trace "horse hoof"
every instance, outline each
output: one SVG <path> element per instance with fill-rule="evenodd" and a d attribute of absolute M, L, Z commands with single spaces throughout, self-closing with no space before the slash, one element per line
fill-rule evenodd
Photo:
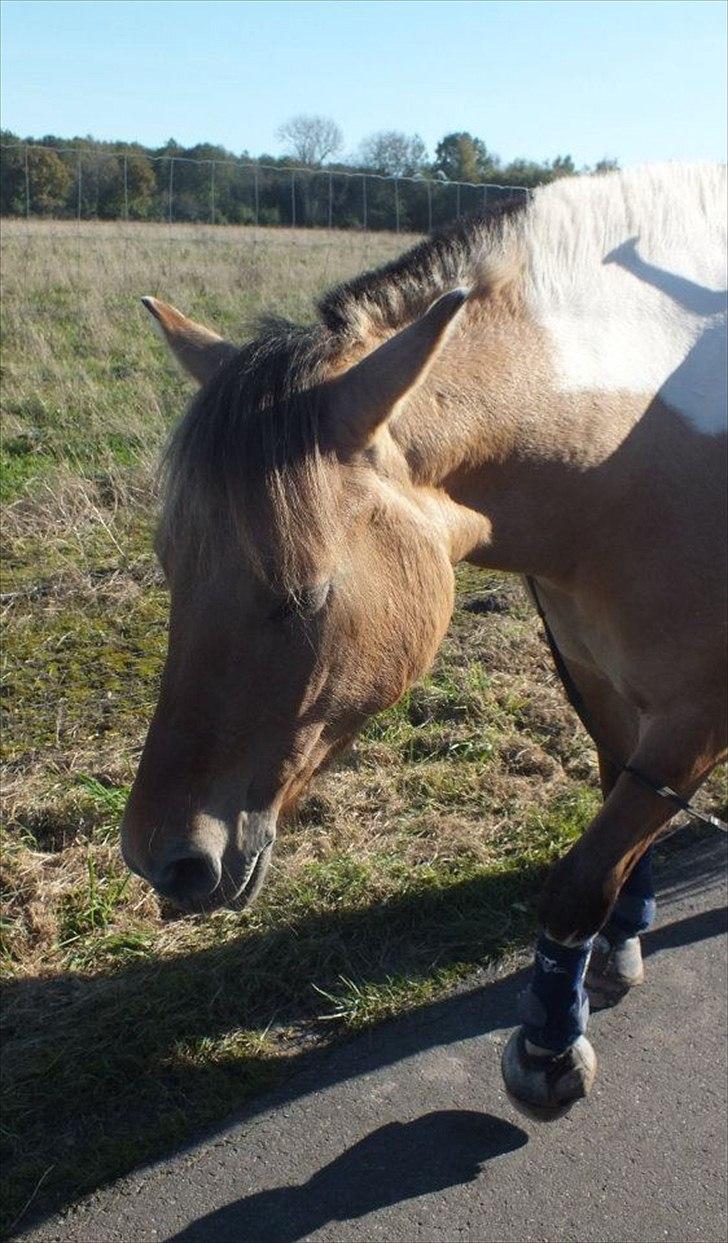
<path fill-rule="evenodd" d="M 604 1008 L 616 1005 L 631 989 L 644 983 L 644 971 L 639 936 L 632 937 L 618 945 L 612 945 L 604 936 L 597 936 L 594 942 L 585 981 L 593 1008 Z"/>
<path fill-rule="evenodd" d="M 565 1115 L 577 1101 L 587 1096 L 596 1076 L 597 1062 L 594 1050 L 585 1036 L 581 1036 L 564 1053 L 551 1056 L 537 1056 L 527 1051 L 524 1031 L 521 1027 L 512 1034 L 503 1052 L 501 1068 L 508 1096 L 516 1108 L 527 1116 L 538 1121 L 553 1121 Z"/>

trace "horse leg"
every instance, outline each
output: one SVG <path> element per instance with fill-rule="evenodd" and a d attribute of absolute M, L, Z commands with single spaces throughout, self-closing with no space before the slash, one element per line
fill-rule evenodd
<path fill-rule="evenodd" d="M 591 1008 L 614 1006 L 632 988 L 645 982 L 640 937 L 654 922 L 656 905 L 652 868 L 653 847 L 649 846 L 635 865 L 622 886 L 609 918 L 594 939 L 585 979 Z M 600 776 L 603 796 L 607 798 L 619 775 L 619 768 L 598 748 Z"/>
<path fill-rule="evenodd" d="M 596 1056 L 585 1034 L 589 1010 L 584 981 L 594 936 L 605 923 L 629 874 L 674 812 L 670 804 L 624 772 L 616 780 L 602 808 L 580 840 L 549 872 L 540 905 L 540 930 L 530 988 L 520 997 L 523 1026 L 513 1034 L 503 1053 L 502 1068 L 506 1086 L 515 1103 L 535 1117 L 556 1118 L 568 1110 L 575 1101 L 587 1095 L 596 1075 Z M 672 719 L 650 723 L 629 762 L 636 768 L 690 797 L 715 763 L 721 751 L 699 722 Z"/>

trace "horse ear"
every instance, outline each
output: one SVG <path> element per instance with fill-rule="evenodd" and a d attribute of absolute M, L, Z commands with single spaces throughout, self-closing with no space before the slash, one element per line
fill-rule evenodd
<path fill-rule="evenodd" d="M 204 385 L 228 359 L 237 352 L 236 347 L 196 322 L 187 318 L 175 308 L 150 296 L 145 296 L 140 300 L 153 319 L 153 324 L 166 341 L 176 359 L 183 367 L 200 385 Z"/>
<path fill-rule="evenodd" d="M 333 435 L 342 448 L 350 452 L 366 448 L 379 427 L 392 416 L 399 404 L 423 381 L 449 334 L 469 295 L 469 289 L 456 288 L 439 298 L 423 316 L 388 340 L 330 384 L 329 401 Z"/>

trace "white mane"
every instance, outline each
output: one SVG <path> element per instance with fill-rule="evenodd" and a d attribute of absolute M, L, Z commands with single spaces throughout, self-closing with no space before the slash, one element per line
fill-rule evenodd
<path fill-rule="evenodd" d="M 726 227 L 728 207 L 726 168 L 718 165 L 658 165 L 595 177 L 583 177 L 556 182 L 535 192 L 524 223 L 528 251 L 527 294 L 533 313 L 553 338 L 563 389 L 626 390 L 645 394 L 647 401 L 657 394 L 704 433 L 716 433 L 726 426 Z"/>

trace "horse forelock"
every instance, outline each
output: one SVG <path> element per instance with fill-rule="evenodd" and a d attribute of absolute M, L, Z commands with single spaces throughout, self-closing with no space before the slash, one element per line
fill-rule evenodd
<path fill-rule="evenodd" d="M 331 472 L 322 443 L 322 416 L 320 390 L 335 343 L 320 326 L 302 328 L 284 321 L 267 321 L 258 335 L 238 352 L 215 380 L 197 395 L 169 441 L 162 465 L 163 502 L 158 544 L 183 544 L 187 553 L 194 553 L 203 564 L 215 565 L 231 539 L 258 573 L 293 587 L 311 573 L 310 562 L 338 536 Z"/>

